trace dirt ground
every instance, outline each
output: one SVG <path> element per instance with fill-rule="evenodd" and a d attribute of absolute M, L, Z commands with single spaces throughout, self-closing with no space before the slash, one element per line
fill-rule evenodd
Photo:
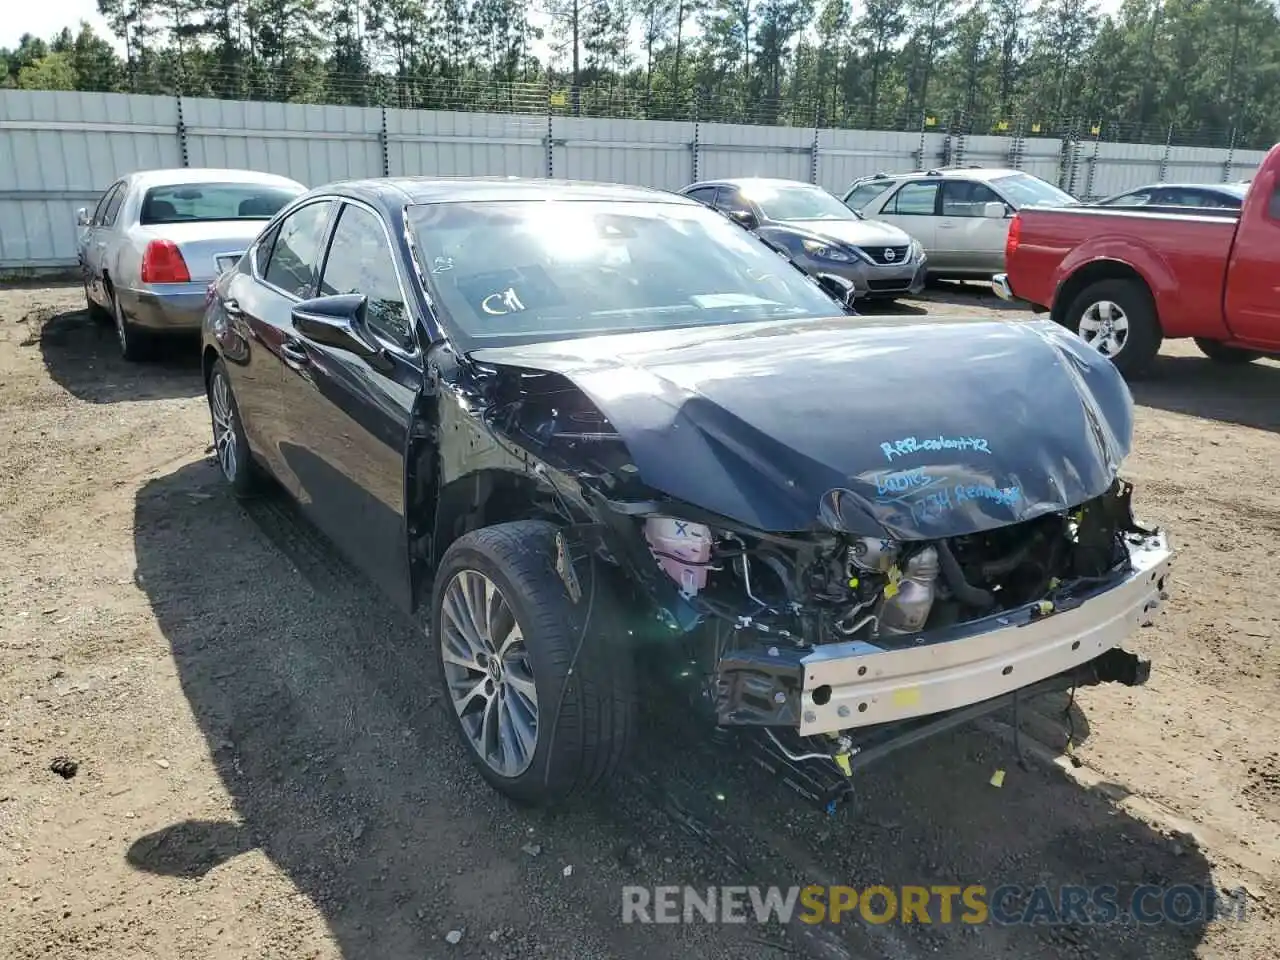
<path fill-rule="evenodd" d="M 1137 386 L 1137 449 L 1127 466 L 1142 517 L 1168 527 L 1180 551 L 1171 603 L 1127 645 L 1155 662 L 1146 688 L 1098 687 L 1023 710 L 1028 767 L 1017 766 L 1004 719 L 962 729 L 868 767 L 852 805 L 831 818 L 700 736 L 643 738 L 634 764 L 607 795 L 559 815 L 528 813 L 498 798 L 474 775 L 446 725 L 425 641 L 277 497 L 239 506 L 224 487 L 210 454 L 208 419 L 194 354 L 187 347 L 155 365 L 129 366 L 118 359 L 110 333 L 88 320 L 79 288 L 23 286 L 0 291 L 0 950 L 2 958 L 240 958 L 631 957 L 1060 958 L 1272 958 L 1280 956 L 1280 643 L 1280 485 L 1280 364 L 1223 369 L 1181 343 L 1166 346 L 1154 378 Z M 1138 926 L 871 925 L 857 918 L 835 929 L 746 925 L 627 926 L 620 922 L 622 885 L 737 883 L 890 884 L 1205 884 L 1247 889 L 1245 919 Z M 949 287 L 909 310 L 984 312 L 999 302 Z M 1078 767 L 1062 758 L 1069 716 Z M 55 757 L 76 762 L 74 777 L 51 771 Z"/>

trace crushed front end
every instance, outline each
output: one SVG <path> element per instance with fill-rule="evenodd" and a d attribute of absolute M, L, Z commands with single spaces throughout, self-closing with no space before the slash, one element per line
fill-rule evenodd
<path fill-rule="evenodd" d="M 486 425 L 554 495 L 550 499 L 577 543 L 576 555 L 602 558 L 626 607 L 629 640 L 649 650 L 668 680 L 681 679 L 722 730 L 738 730 L 794 771 L 806 763 L 847 776 L 857 765 L 1027 695 L 1100 682 L 1143 683 L 1150 665 L 1119 647 L 1128 634 L 1151 619 L 1164 598 L 1172 552 L 1165 534 L 1133 519 L 1130 485 L 1117 476 L 1131 444 L 1132 400 L 1117 373 L 1050 325 L 931 326 L 948 403 L 915 388 L 920 364 L 882 361 L 918 349 L 922 331 L 869 321 L 856 326 L 834 321 L 786 330 L 743 334 L 673 333 L 642 349 L 629 339 L 482 351 Z M 833 383 L 877 382 L 876 431 L 859 426 L 867 417 L 805 373 L 819 356 Z M 927 416 L 939 429 L 919 439 L 911 433 Z"/>
<path fill-rule="evenodd" d="M 815 759 L 844 774 L 886 752 L 896 736 L 902 744 L 999 708 L 1016 696 L 1105 682 L 1144 683 L 1150 665 L 1119 647 L 1136 628 L 1149 623 L 1165 598 L 1172 551 L 1165 533 L 1139 525 L 1131 515 L 1131 486 L 1118 479 L 1106 493 L 1075 508 L 973 535 L 912 543 L 834 533 L 792 537 L 716 528 L 713 524 L 663 516 L 632 519 L 660 571 L 675 585 L 686 623 L 698 623 L 688 636 L 706 669 L 708 698 L 722 727 L 757 727 L 768 749 L 786 764 Z"/>

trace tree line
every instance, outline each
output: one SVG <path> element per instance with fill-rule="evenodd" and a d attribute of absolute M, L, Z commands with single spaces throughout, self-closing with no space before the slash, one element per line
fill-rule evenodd
<path fill-rule="evenodd" d="M 1280 115 L 1280 11 L 1272 0 L 1125 0 L 1115 14 L 1101 15 L 1097 0 L 610 0 L 97 0 L 123 54 L 84 24 L 48 40 L 26 36 L 15 50 L 0 49 L 0 85 L 39 89 L 72 89 L 430 108 L 528 110 L 621 116 L 898 129 L 930 129 L 1155 140 L 1263 147 L 1277 139 Z"/>

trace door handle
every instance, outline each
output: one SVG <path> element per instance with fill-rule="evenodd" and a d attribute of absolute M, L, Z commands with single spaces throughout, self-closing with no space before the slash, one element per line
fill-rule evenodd
<path fill-rule="evenodd" d="M 292 361 L 299 364 L 304 364 L 309 362 L 309 358 L 304 348 L 295 341 L 286 341 L 282 343 L 281 350 L 283 356 Z"/>
<path fill-rule="evenodd" d="M 224 311 L 228 317 L 237 318 L 243 316 L 243 312 L 235 299 L 228 299 L 223 301 L 222 306 Z"/>

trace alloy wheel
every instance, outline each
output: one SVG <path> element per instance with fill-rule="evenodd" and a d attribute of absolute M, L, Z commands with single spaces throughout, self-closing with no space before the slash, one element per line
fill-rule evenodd
<path fill-rule="evenodd" d="M 475 751 L 495 773 L 510 779 L 521 775 L 532 762 L 538 739 L 538 697 L 528 653 L 519 623 L 508 601 L 494 582 L 476 570 L 462 570 L 446 585 L 441 604 L 440 644 L 447 689 L 463 730 Z"/>
<path fill-rule="evenodd" d="M 236 450 L 237 440 L 234 408 L 231 402 L 230 391 L 226 378 L 220 373 L 215 373 L 210 388 L 210 405 L 216 451 L 220 466 L 227 480 L 235 483 L 238 465 Z"/>
<path fill-rule="evenodd" d="M 1111 300 L 1100 300 L 1090 305 L 1084 312 L 1078 326 L 1078 334 L 1087 343 L 1104 356 L 1113 358 L 1123 350 L 1129 338 L 1129 319 L 1123 309 Z"/>

